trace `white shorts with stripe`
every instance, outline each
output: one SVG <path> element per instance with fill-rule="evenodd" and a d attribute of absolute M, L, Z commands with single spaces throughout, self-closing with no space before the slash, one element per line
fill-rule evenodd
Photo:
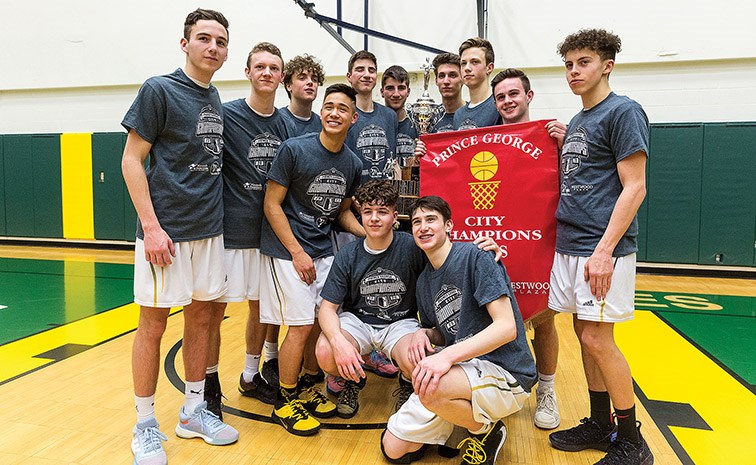
<path fill-rule="evenodd" d="M 352 336 L 358 342 L 360 353 L 364 355 L 368 354 L 373 350 L 383 351 L 391 360 L 391 353 L 398 340 L 407 335 L 414 333 L 421 328 L 418 320 L 414 318 L 406 318 L 392 323 L 388 325 L 378 326 L 368 324 L 359 319 L 354 313 L 343 311 L 339 314 L 339 320 L 341 328 Z"/>
<path fill-rule="evenodd" d="M 560 312 L 576 314 L 579 320 L 613 323 L 632 320 L 634 313 L 634 302 L 636 267 L 636 254 L 613 258 L 614 269 L 609 290 L 604 300 L 598 301 L 591 292 L 589 282 L 584 279 L 584 273 L 585 265 L 589 257 L 581 257 L 562 254 L 557 252 L 554 257 L 550 280 L 550 290 L 548 302 L 549 309 Z"/>
<path fill-rule="evenodd" d="M 224 257 L 225 265 L 228 276 L 228 291 L 220 298 L 216 301 L 225 303 L 232 302 L 241 302 L 245 300 L 259 300 L 261 265 L 260 253 L 259 249 L 228 249 L 224 250 Z"/>
<path fill-rule="evenodd" d="M 316 274 L 316 280 L 310 285 L 301 280 L 293 265 L 292 261 L 270 257 L 261 253 L 262 272 L 260 282 L 260 322 L 266 324 L 298 326 L 303 326 L 313 324 L 322 299 L 320 293 L 324 285 L 333 261 L 333 256 L 325 257 L 313 260 Z"/>
<path fill-rule="evenodd" d="M 465 372 L 471 387 L 471 404 L 475 421 L 484 424 L 491 424 L 522 409 L 530 394 L 524 390 L 511 374 L 494 363 L 479 358 L 457 364 Z M 455 425 L 443 419 L 424 407 L 417 395 L 413 393 L 402 407 L 389 418 L 387 429 L 398 438 L 410 442 L 430 444 L 444 444 L 452 433 Z"/>
<path fill-rule="evenodd" d="M 204 301 L 212 301 L 223 295 L 227 289 L 227 276 L 224 262 L 223 235 L 195 241 L 174 243 L 175 254 L 170 265 L 164 266 L 156 266 L 145 260 L 144 240 L 136 239 L 134 267 L 134 302 L 141 306 L 161 308 L 166 308 L 189 305 L 193 300 Z"/>

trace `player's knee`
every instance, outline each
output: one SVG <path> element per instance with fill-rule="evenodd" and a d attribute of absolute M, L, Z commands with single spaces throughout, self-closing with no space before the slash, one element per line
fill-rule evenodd
<path fill-rule="evenodd" d="M 333 358 L 333 352 L 330 344 L 326 337 L 322 333 L 318 338 L 315 349 L 315 354 L 319 365 L 323 367 L 326 365 L 330 365 L 330 363 Z"/>
<path fill-rule="evenodd" d="M 426 392 L 422 394 L 418 394 L 418 398 L 425 408 L 432 412 L 437 413 L 442 409 L 442 406 L 445 400 L 443 395 L 441 395 L 440 390 L 436 389 L 433 393 Z"/>
<path fill-rule="evenodd" d="M 412 459 L 416 457 L 410 457 L 413 455 L 417 455 L 418 449 L 422 449 L 422 445 L 408 442 L 397 438 L 387 430 L 385 430 L 381 436 L 381 451 L 385 458 L 391 463 L 403 464 L 407 463 L 411 463 Z"/>
<path fill-rule="evenodd" d="M 597 327 L 584 327 L 580 334 L 579 333 L 580 342 L 583 348 L 589 352 L 594 358 L 601 355 L 613 342 L 611 338 L 611 333 L 599 331 Z"/>

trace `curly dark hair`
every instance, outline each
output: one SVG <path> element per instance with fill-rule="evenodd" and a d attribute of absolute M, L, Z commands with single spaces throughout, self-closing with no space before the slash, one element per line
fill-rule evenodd
<path fill-rule="evenodd" d="M 296 56 L 288 61 L 285 65 L 283 70 L 284 74 L 283 83 L 289 98 L 291 98 L 291 92 L 285 87 L 292 82 L 292 76 L 305 72 L 310 71 L 314 80 L 318 83 L 321 87 L 325 81 L 325 74 L 322 66 L 318 59 L 313 56 L 306 54 Z"/>
<path fill-rule="evenodd" d="M 615 59 L 617 53 L 621 52 L 621 39 L 617 35 L 602 29 L 582 29 L 577 32 L 569 35 L 557 47 L 558 52 L 563 59 L 568 52 L 575 50 L 586 49 L 593 51 L 598 54 L 601 60 Z"/>
<path fill-rule="evenodd" d="M 358 188 L 355 197 L 356 201 L 361 205 L 374 204 L 389 207 L 396 207 L 399 195 L 396 187 L 392 181 L 388 180 L 369 180 Z"/>

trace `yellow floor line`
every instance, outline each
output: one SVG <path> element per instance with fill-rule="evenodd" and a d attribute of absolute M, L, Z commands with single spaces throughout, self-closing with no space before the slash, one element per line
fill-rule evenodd
<path fill-rule="evenodd" d="M 711 427 L 711 431 L 674 427 L 670 428 L 695 463 L 709 465 L 756 464 L 756 454 L 752 445 L 753 436 L 751 420 L 756 417 L 756 396 L 651 312 L 637 311 L 633 323 L 616 325 L 616 340 L 629 362 L 634 379 L 650 400 L 689 403 Z"/>

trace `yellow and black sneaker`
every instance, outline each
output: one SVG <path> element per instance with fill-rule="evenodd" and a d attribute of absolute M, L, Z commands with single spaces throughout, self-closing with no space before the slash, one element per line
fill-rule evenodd
<path fill-rule="evenodd" d="M 290 433 L 300 436 L 308 436 L 316 434 L 319 430 L 321 426 L 320 422 L 311 416 L 298 399 L 288 399 L 279 403 L 273 411 L 271 416 L 274 422 L 280 424 Z"/>
<path fill-rule="evenodd" d="M 317 418 L 329 418 L 335 416 L 337 412 L 337 408 L 335 404 L 326 397 L 315 385 L 310 385 L 312 386 L 301 388 L 299 391 L 298 397 L 305 409 Z"/>

